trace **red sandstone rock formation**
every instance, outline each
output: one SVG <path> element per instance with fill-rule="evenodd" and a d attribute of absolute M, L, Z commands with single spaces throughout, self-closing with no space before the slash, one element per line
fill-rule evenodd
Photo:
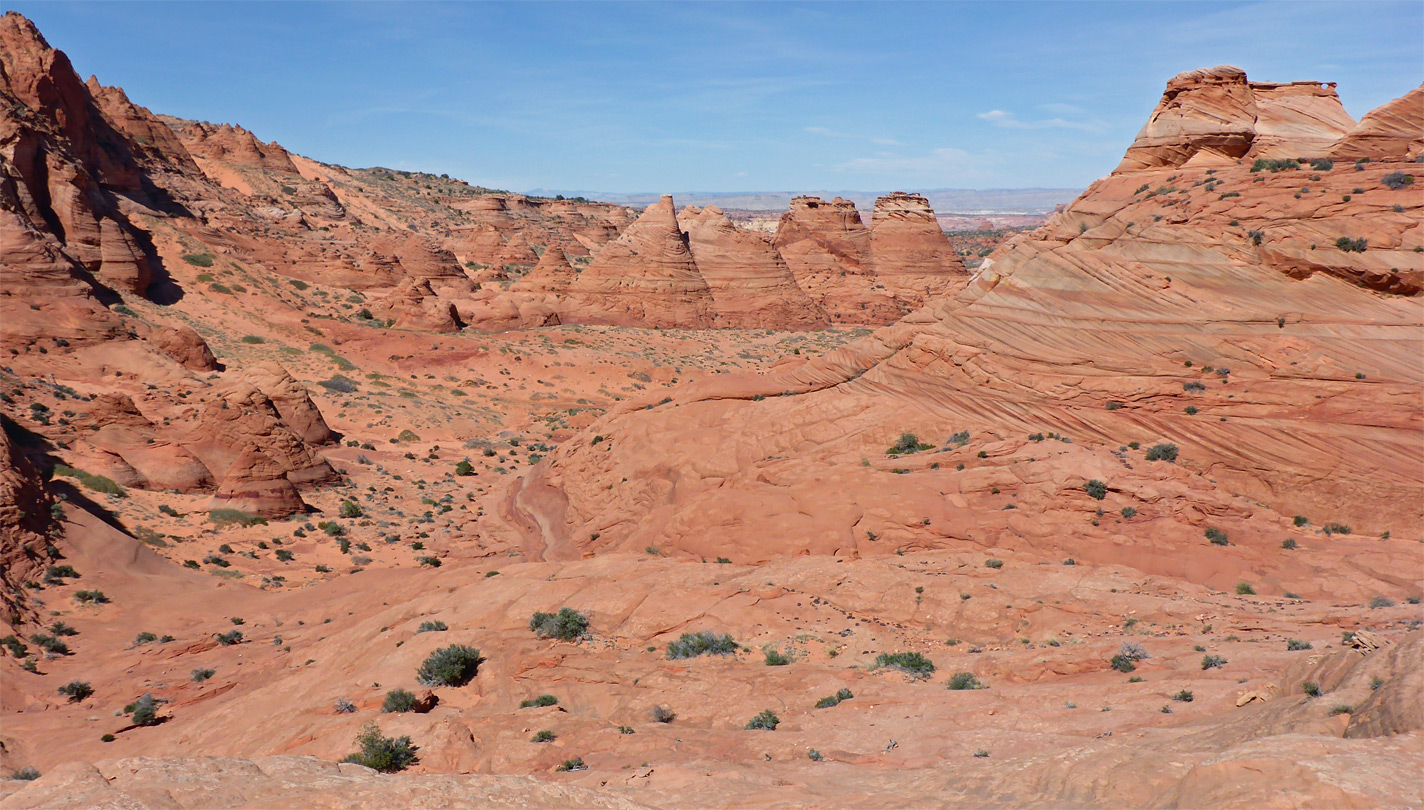
<path fill-rule="evenodd" d="M 921 195 L 896 192 L 877 198 L 870 227 L 872 252 L 876 282 L 907 309 L 917 308 L 938 297 L 958 291 L 968 281 L 968 273 L 943 232 L 928 201 Z"/>
<path fill-rule="evenodd" d="M 247 446 L 227 470 L 211 502 L 211 508 L 235 509 L 262 517 L 275 518 L 305 512 L 306 506 L 296 487 L 288 478 L 283 466 L 255 446 Z"/>
<path fill-rule="evenodd" d="M 691 207 L 684 208 L 679 220 L 684 225 L 693 257 L 711 292 L 717 325 L 738 328 L 776 327 L 781 328 L 818 328 L 826 323 L 825 314 L 799 286 L 774 246 L 762 235 L 739 229 L 714 205 L 701 210 Z"/>
<path fill-rule="evenodd" d="M 1343 109 L 1332 84 L 1305 82 L 1282 84 L 1249 82 L 1241 68 L 1221 66 L 1182 73 L 1170 80 L 1158 106 L 1125 155 L 1116 172 L 1187 165 L 1206 167 L 1226 165 L 1241 157 L 1272 158 L 1321 157 L 1354 123 Z"/>
<path fill-rule="evenodd" d="M 578 275 L 567 259 L 563 245 L 552 244 L 547 247 L 535 268 L 510 286 L 511 292 L 544 293 L 558 295 L 565 293 L 574 282 Z"/>
<path fill-rule="evenodd" d="M 705 328 L 712 325 L 715 312 L 710 289 L 698 269 L 684 233 L 679 226 L 671 196 L 663 196 L 659 202 L 649 206 L 640 218 L 626 229 L 617 241 L 603 247 L 585 271 L 579 275 L 570 289 L 570 311 L 573 322 L 600 323 L 676 328 Z"/>
<path fill-rule="evenodd" d="M 252 168 L 294 175 L 298 174 L 290 154 L 275 141 L 264 144 L 250 132 L 240 126 L 183 120 L 164 116 L 164 120 L 180 138 L 190 154 L 196 157 Z"/>
<path fill-rule="evenodd" d="M 210 348 L 197 332 L 185 324 L 153 328 L 143 327 L 141 333 L 145 340 L 161 352 L 192 371 L 216 371 L 219 366 Z"/>
<path fill-rule="evenodd" d="M 1424 85 L 1368 113 L 1329 151 L 1332 157 L 1343 160 L 1384 159 L 1415 161 L 1424 153 Z"/>
<path fill-rule="evenodd" d="M 435 292 L 429 279 L 410 279 L 387 296 L 374 302 L 371 309 L 377 316 L 392 321 L 395 327 L 443 333 L 457 332 L 462 326 L 456 305 Z"/>
<path fill-rule="evenodd" d="M 312 444 L 322 444 L 332 440 L 334 435 L 304 386 L 295 380 L 282 366 L 275 362 L 264 362 L 249 366 L 233 374 L 231 385 L 233 389 L 244 387 L 257 389 L 270 398 L 286 426 L 305 442 Z"/>

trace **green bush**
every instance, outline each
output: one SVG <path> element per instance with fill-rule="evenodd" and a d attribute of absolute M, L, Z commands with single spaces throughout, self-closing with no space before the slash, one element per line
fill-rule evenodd
<path fill-rule="evenodd" d="M 589 621 L 585 615 L 568 607 L 563 607 L 556 613 L 535 612 L 530 619 L 529 626 L 530 631 L 543 638 L 553 638 L 564 641 L 574 641 L 587 633 Z"/>
<path fill-rule="evenodd" d="M 157 710 L 158 702 L 150 693 L 145 693 L 140 699 L 133 704 L 131 722 L 138 726 L 150 726 L 158 724 Z"/>
<path fill-rule="evenodd" d="M 1228 545 L 1228 537 L 1226 533 L 1218 528 L 1213 527 L 1205 529 L 1204 536 L 1209 540 L 1211 544 L 1222 546 Z"/>
<path fill-rule="evenodd" d="M 1381 178 L 1381 182 L 1389 188 L 1393 190 L 1398 190 L 1415 183 L 1415 178 L 1400 171 L 1396 171 L 1386 175 Z"/>
<path fill-rule="evenodd" d="M 916 652 L 899 652 L 897 653 L 883 653 L 878 656 L 875 662 L 877 668 L 886 667 L 895 668 L 919 678 L 927 677 L 935 671 L 935 665 L 920 653 Z"/>
<path fill-rule="evenodd" d="M 33 781 L 38 779 L 41 775 L 39 771 L 32 767 L 27 767 L 16 771 L 12 774 L 11 778 L 20 781 Z"/>
<path fill-rule="evenodd" d="M 1084 491 L 1092 498 L 1098 500 L 1103 500 L 1107 493 L 1107 486 L 1104 482 L 1094 479 L 1087 482 L 1083 485 Z"/>
<path fill-rule="evenodd" d="M 442 632 L 448 630 L 448 626 L 443 621 L 435 620 L 428 620 L 423 622 L 417 629 L 416 633 L 435 632 Z"/>
<path fill-rule="evenodd" d="M 117 497 L 127 497 L 127 491 L 123 486 L 104 476 L 96 475 L 57 463 L 54 467 L 54 475 L 77 478 L 84 487 L 100 493 Z"/>
<path fill-rule="evenodd" d="M 906 432 L 901 434 L 899 440 L 886 451 L 886 455 L 896 456 L 904 454 L 911 454 L 925 450 L 933 449 L 933 445 L 921 443 L 915 434 Z"/>
<path fill-rule="evenodd" d="M 1300 165 L 1298 161 L 1291 159 L 1256 159 L 1251 168 L 1251 172 L 1269 171 L 1273 173 L 1285 170 L 1292 170 L 1299 169 Z"/>
<path fill-rule="evenodd" d="M 1192 702 L 1194 699 L 1194 694 L 1190 691 L 1186 689 L 1183 689 L 1174 695 L 1173 696 L 1173 700 L 1180 702 Z"/>
<path fill-rule="evenodd" d="M 75 592 L 74 598 L 82 604 L 106 604 L 111 601 L 102 591 L 96 590 L 81 590 Z"/>
<path fill-rule="evenodd" d="M 470 476 L 474 474 L 474 466 L 467 460 L 462 460 L 455 465 L 454 473 L 458 476 Z"/>
<path fill-rule="evenodd" d="M 1363 238 L 1352 239 L 1348 237 L 1340 237 L 1335 243 L 1337 248 L 1344 252 L 1366 252 L 1368 245 L 1367 239 Z"/>
<path fill-rule="evenodd" d="M 1317 697 L 1321 694 L 1321 688 L 1317 683 L 1308 681 L 1301 684 L 1301 688 L 1305 695 L 1312 698 Z"/>
<path fill-rule="evenodd" d="M 214 263 L 214 255 L 205 252 L 204 253 L 186 254 L 181 257 L 187 263 L 193 266 L 208 268 L 212 267 Z"/>
<path fill-rule="evenodd" d="M 241 338 L 241 342 L 245 344 L 265 344 L 265 338 L 253 335 L 248 335 Z"/>
<path fill-rule="evenodd" d="M 393 773 L 401 771 L 418 761 L 417 753 L 418 747 L 413 745 L 409 736 L 393 738 L 383 736 L 378 726 L 373 722 L 365 725 L 354 741 L 360 750 L 346 757 L 343 761 L 362 765 L 384 773 Z"/>
<path fill-rule="evenodd" d="M 1111 668 L 1123 673 L 1132 673 L 1137 667 L 1133 660 L 1130 656 L 1120 653 L 1113 655 L 1110 661 Z"/>
<path fill-rule="evenodd" d="M 769 649 L 764 652 L 766 666 L 785 666 L 792 662 L 791 658 L 773 649 Z"/>
<path fill-rule="evenodd" d="M 1294 651 L 1309 650 L 1313 647 L 1309 642 L 1295 639 L 1289 639 L 1287 642 L 1287 651 Z"/>
<path fill-rule="evenodd" d="M 1001 569 L 1003 566 L 1003 561 L 995 558 L 992 558 L 985 561 L 985 566 L 992 569 Z"/>
<path fill-rule="evenodd" d="M 670 660 L 691 658 L 707 654 L 714 655 L 727 655 L 735 653 L 739 647 L 729 634 L 718 634 L 711 631 L 700 631 L 702 632 L 684 634 L 675 642 L 668 642 L 666 656 Z"/>
<path fill-rule="evenodd" d="M 1238 595 L 1256 595 L 1253 586 L 1247 582 L 1243 581 L 1237 583 L 1235 590 Z"/>
<path fill-rule="evenodd" d="M 557 705 L 558 701 L 556 697 L 548 694 L 544 694 L 534 698 L 521 701 L 520 708 L 526 708 L 545 707 Z"/>
<path fill-rule="evenodd" d="M 958 672 L 953 675 L 948 684 L 948 689 L 957 691 L 964 690 L 975 690 L 985 688 L 983 684 L 977 678 L 974 674 L 967 672 Z"/>
<path fill-rule="evenodd" d="M 190 680 L 195 683 L 201 683 L 213 677 L 216 671 L 210 668 L 198 668 L 191 671 L 190 676 Z"/>
<path fill-rule="evenodd" d="M 775 713 L 768 708 L 755 716 L 745 727 L 748 730 L 775 730 L 779 724 L 779 719 Z"/>
<path fill-rule="evenodd" d="M 398 688 L 389 691 L 385 696 L 382 707 L 382 713 L 400 713 L 412 711 L 417 706 L 419 702 L 416 696 L 408 690 Z"/>
<path fill-rule="evenodd" d="M 240 510 L 224 508 L 209 510 L 209 521 L 220 526 L 235 524 L 244 527 L 250 527 L 256 525 L 264 525 L 268 522 L 262 517 Z"/>
<path fill-rule="evenodd" d="M 575 757 L 565 761 L 555 769 L 559 772 L 570 772 L 574 771 L 587 770 L 587 767 L 581 757 Z"/>
<path fill-rule="evenodd" d="M 339 516 L 343 518 L 358 518 L 364 516 L 364 509 L 357 503 L 350 500 L 343 500 L 340 505 L 339 510 Z"/>
<path fill-rule="evenodd" d="M 1202 660 L 1201 665 L 1201 670 L 1206 670 L 1214 668 L 1220 668 L 1229 662 L 1224 657 L 1212 655 L 1205 655 Z"/>
<path fill-rule="evenodd" d="M 240 644 L 243 640 L 243 633 L 239 630 L 235 630 L 220 634 L 215 637 L 219 643 L 224 646 L 230 646 Z"/>
<path fill-rule="evenodd" d="M 536 743 L 543 743 L 555 741 L 556 736 L 552 731 L 546 730 L 541 730 L 535 734 L 533 738 L 531 738 L 531 742 Z"/>
<path fill-rule="evenodd" d="M 1174 463 L 1178 456 L 1178 449 L 1174 444 L 1162 443 L 1149 448 L 1145 457 L 1147 461 L 1153 461 L 1162 460 Z"/>
<path fill-rule="evenodd" d="M 847 688 L 842 688 L 835 694 L 821 699 L 815 704 L 815 708 L 820 709 L 833 707 L 844 701 L 854 697 L 853 693 Z"/>
<path fill-rule="evenodd" d="M 67 697 L 72 702 L 80 702 L 92 695 L 95 691 L 89 682 L 75 680 L 58 688 L 58 693 Z"/>
<path fill-rule="evenodd" d="M 1281 548 L 1285 550 L 1294 550 L 1298 548 L 1298 542 L 1292 538 L 1289 538 L 1281 542 Z"/>
<path fill-rule="evenodd" d="M 428 686 L 449 686 L 458 687 L 466 684 L 476 675 L 479 664 L 483 661 L 478 650 L 466 645 L 453 645 L 432 652 L 417 670 L 416 679 L 420 684 Z"/>

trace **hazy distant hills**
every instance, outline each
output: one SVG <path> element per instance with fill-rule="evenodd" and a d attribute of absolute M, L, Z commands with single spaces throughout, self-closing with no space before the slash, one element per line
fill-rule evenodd
<path fill-rule="evenodd" d="M 904 189 L 924 194 L 936 212 L 999 214 L 1015 213 L 1034 214 L 1049 212 L 1059 205 L 1071 202 L 1083 190 L 1054 188 L 1028 188 L 1024 189 L 938 189 L 924 190 Z M 674 192 L 677 204 L 716 205 L 725 209 L 766 210 L 785 210 L 793 197 L 809 194 L 827 199 L 839 196 L 854 202 L 858 208 L 867 211 L 873 209 L 875 199 L 887 191 L 838 191 L 821 190 L 798 192 Z M 621 194 L 583 190 L 537 189 L 527 193 L 537 196 L 581 196 L 591 200 L 641 207 L 657 201 L 660 192 Z"/>

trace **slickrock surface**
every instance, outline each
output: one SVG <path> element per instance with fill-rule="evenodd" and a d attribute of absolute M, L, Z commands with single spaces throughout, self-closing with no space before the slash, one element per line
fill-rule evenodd
<path fill-rule="evenodd" d="M 1226 67 L 1179 76 L 1122 166 L 1033 233 L 966 240 L 970 277 L 914 195 L 887 195 L 868 227 L 848 204 L 799 198 L 770 242 L 710 209 L 676 213 L 666 198 L 633 223 L 624 207 L 494 192 L 435 175 L 322 165 L 235 128 L 164 119 L 72 71 L 19 14 L 0 19 L 0 247 L 4 252 L 0 329 L 0 777 L 34 767 L 38 780 L 0 779 L 0 807 L 1389 807 L 1421 806 L 1424 528 L 1424 252 L 1416 93 L 1350 123 L 1327 84 L 1259 84 Z M 399 775 L 342 763 L 367 723 L 414 746 L 417 759 Z M 417 676 L 430 654 L 454 644 L 478 649 L 479 663 L 457 687 Z M 530 630 L 535 612 L 580 611 L 588 627 L 564 640 Z M 726 633 L 725 655 L 676 656 L 683 634 Z M 392 689 L 411 691 L 413 711 L 382 711 Z M 132 706 L 150 693 L 157 722 L 138 726 Z"/>

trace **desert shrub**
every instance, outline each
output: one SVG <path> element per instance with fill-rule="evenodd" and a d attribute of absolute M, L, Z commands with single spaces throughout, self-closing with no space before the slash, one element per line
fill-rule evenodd
<path fill-rule="evenodd" d="M 1146 659 L 1151 657 L 1150 655 L 1141 644 L 1131 641 L 1125 641 L 1120 646 L 1119 653 L 1125 656 L 1134 662 Z"/>
<path fill-rule="evenodd" d="M 886 667 L 898 669 L 918 678 L 929 677 L 935 670 L 935 665 L 920 653 L 916 652 L 900 652 L 896 653 L 881 653 L 874 662 L 877 668 Z"/>
<path fill-rule="evenodd" d="M 1298 161 L 1291 159 L 1256 159 L 1251 168 L 1251 172 L 1269 171 L 1273 173 L 1285 170 L 1292 170 L 1299 169 L 1300 165 Z"/>
<path fill-rule="evenodd" d="M 561 763 L 555 770 L 559 772 L 570 772 L 574 771 L 587 770 L 587 766 L 584 762 L 581 757 L 575 757 Z"/>
<path fill-rule="evenodd" d="M 1145 457 L 1147 461 L 1154 461 L 1161 460 L 1171 462 L 1175 462 L 1178 455 L 1178 449 L 1175 445 L 1167 443 L 1162 443 L 1149 448 Z"/>
<path fill-rule="evenodd" d="M 297 290 L 302 291 L 308 289 L 310 285 L 304 281 L 297 279 L 289 279 L 289 284 Z"/>
<path fill-rule="evenodd" d="M 159 638 L 156 634 L 149 632 L 140 632 L 135 638 L 133 643 L 135 647 L 155 642 Z"/>
<path fill-rule="evenodd" d="M 1202 660 L 1201 665 L 1201 670 L 1206 670 L 1214 668 L 1220 668 L 1229 662 L 1224 657 L 1213 655 L 1205 655 Z"/>
<path fill-rule="evenodd" d="M 670 723 L 676 718 L 676 714 L 672 709 L 659 705 L 654 705 L 650 712 L 651 718 L 656 722 L 664 724 Z"/>
<path fill-rule="evenodd" d="M 157 710 L 158 702 L 150 693 L 146 693 L 133 704 L 131 722 L 138 726 L 151 726 L 158 724 Z"/>
<path fill-rule="evenodd" d="M 791 658 L 773 649 L 769 649 L 765 651 L 765 662 L 767 666 L 785 666 L 792 662 Z"/>
<path fill-rule="evenodd" d="M 1087 482 L 1083 485 L 1084 491 L 1092 498 L 1099 500 L 1103 500 L 1107 493 L 1107 487 L 1104 482 L 1094 479 Z"/>
<path fill-rule="evenodd" d="M 933 445 L 922 443 L 915 434 L 906 432 L 901 434 L 897 442 L 886 450 L 886 454 L 894 456 L 905 454 L 911 454 L 925 450 L 933 449 Z"/>
<path fill-rule="evenodd" d="M 293 560 L 295 554 L 291 551 L 286 549 L 280 549 L 275 552 L 276 559 L 285 562 Z"/>
<path fill-rule="evenodd" d="M 1321 527 L 1321 531 L 1327 535 L 1336 534 L 1350 534 L 1352 530 L 1350 526 L 1336 523 L 1328 523 Z"/>
<path fill-rule="evenodd" d="M 22 658 L 28 654 L 28 647 L 18 638 L 12 634 L 0 639 L 0 644 L 7 648 L 13 657 L 18 658 Z"/>
<path fill-rule="evenodd" d="M 265 344 L 265 338 L 253 335 L 247 335 L 240 339 L 242 343 L 255 345 L 257 344 Z"/>
<path fill-rule="evenodd" d="M 358 384 L 352 380 L 342 375 L 335 375 L 327 380 L 319 381 L 318 384 L 331 391 L 339 393 L 351 393 L 356 392 L 359 388 Z"/>
<path fill-rule="evenodd" d="M 1316 171 L 1330 171 L 1333 167 L 1333 160 L 1329 158 L 1318 158 L 1310 160 L 1310 167 Z"/>
<path fill-rule="evenodd" d="M 775 730 L 780 721 L 776 714 L 772 710 L 768 709 L 756 715 L 745 727 L 748 730 Z"/>
<path fill-rule="evenodd" d="M 433 632 L 442 632 L 448 630 L 448 626 L 443 621 L 435 620 L 428 620 L 423 622 L 418 628 L 416 633 Z"/>
<path fill-rule="evenodd" d="M 1120 672 L 1127 673 L 1135 671 L 1136 665 L 1131 657 L 1120 653 L 1113 655 L 1110 661 L 1110 667 Z"/>
<path fill-rule="evenodd" d="M 1414 183 L 1415 179 L 1413 176 L 1406 174 L 1401 171 L 1397 171 L 1385 175 L 1381 178 L 1381 182 L 1389 188 L 1393 190 L 1398 190 Z"/>
<path fill-rule="evenodd" d="M 416 678 L 419 683 L 428 686 L 463 686 L 475 676 L 479 665 L 482 661 L 478 650 L 466 645 L 453 645 L 432 652 L 417 670 Z"/>
<path fill-rule="evenodd" d="M 360 750 L 346 757 L 343 761 L 362 765 L 384 773 L 393 773 L 401 771 L 418 760 L 417 753 L 418 747 L 412 744 L 410 737 L 404 736 L 398 738 L 384 737 L 375 723 L 367 723 L 354 741 Z"/>
<path fill-rule="evenodd" d="M 1298 542 L 1292 538 L 1288 538 L 1281 542 L 1281 548 L 1285 550 L 1294 550 L 1298 548 Z"/>
<path fill-rule="evenodd" d="M 675 642 L 669 642 L 666 652 L 666 657 L 671 660 L 691 658 L 706 654 L 719 655 L 733 654 L 739 647 L 729 634 L 720 634 L 710 631 L 684 634 Z"/>
<path fill-rule="evenodd" d="M 1123 507 L 1120 513 L 1124 519 L 1129 519 L 1137 515 L 1137 510 L 1133 507 Z"/>
<path fill-rule="evenodd" d="M 214 263 L 214 255 L 205 252 L 205 253 L 186 254 L 181 257 L 185 262 L 193 266 L 208 268 L 212 267 Z"/>
<path fill-rule="evenodd" d="M 256 525 L 264 525 L 268 522 L 262 517 L 241 510 L 224 508 L 209 510 L 209 519 L 212 523 L 222 526 L 230 524 L 236 524 L 243 527 L 250 527 Z"/>
<path fill-rule="evenodd" d="M 74 598 L 82 604 L 105 604 L 111 601 L 102 591 L 96 590 L 81 590 L 75 592 Z"/>
<path fill-rule="evenodd" d="M 78 479 L 81 484 L 88 489 L 104 494 L 119 497 L 127 497 L 127 492 L 125 488 L 113 480 L 101 475 L 96 475 L 57 463 L 54 467 L 54 474 Z"/>
<path fill-rule="evenodd" d="M 553 638 L 565 641 L 574 641 L 587 633 L 589 621 L 585 615 L 568 607 L 563 607 L 556 613 L 535 612 L 529 622 L 529 630 L 544 638 Z"/>
<path fill-rule="evenodd" d="M 520 708 L 525 708 L 544 707 L 557 705 L 558 699 L 552 695 L 544 694 L 535 698 L 523 700 L 520 705 Z"/>
<path fill-rule="evenodd" d="M 1228 537 L 1226 533 L 1218 528 L 1210 527 L 1205 530 L 1204 534 L 1211 544 L 1222 546 L 1228 545 Z"/>
<path fill-rule="evenodd" d="M 455 465 L 454 473 L 458 476 L 469 476 L 474 474 L 474 467 L 468 460 L 462 460 Z"/>
<path fill-rule="evenodd" d="M 407 442 L 416 441 L 420 441 L 420 436 L 410 429 L 403 429 L 397 436 L 397 440 Z"/>
<path fill-rule="evenodd" d="M 240 644 L 243 640 L 243 633 L 239 630 L 235 630 L 220 634 L 215 637 L 219 643 L 224 646 L 230 646 Z"/>
<path fill-rule="evenodd" d="M 198 668 L 191 671 L 190 676 L 191 681 L 195 683 L 201 683 L 213 677 L 216 671 L 210 668 Z"/>
<path fill-rule="evenodd" d="M 847 688 L 841 688 L 836 694 L 822 698 L 815 704 L 815 708 L 820 709 L 833 707 L 844 701 L 854 697 L 853 693 Z"/>
<path fill-rule="evenodd" d="M 957 691 L 964 690 L 975 690 L 984 688 L 984 684 L 978 680 L 974 674 L 967 672 L 957 672 L 950 679 L 948 683 L 948 689 Z"/>
<path fill-rule="evenodd" d="M 1294 651 L 1309 650 L 1313 647 L 1309 642 L 1295 639 L 1289 639 L 1287 642 L 1287 651 Z"/>
<path fill-rule="evenodd" d="M 1374 596 L 1369 603 L 1369 607 L 1372 609 L 1377 609 L 1393 607 L 1397 604 L 1386 596 Z"/>
<path fill-rule="evenodd" d="M 411 692 L 404 689 L 398 688 L 389 691 L 385 696 L 382 707 L 382 713 L 400 713 L 412 711 L 419 703 L 417 697 Z"/>
<path fill-rule="evenodd" d="M 1308 681 L 1301 684 L 1301 688 L 1305 695 L 1312 698 L 1317 697 L 1321 694 L 1321 688 L 1317 683 Z"/>
<path fill-rule="evenodd" d="M 1344 252 L 1366 252 L 1368 245 L 1367 239 L 1363 238 L 1352 239 L 1348 237 L 1340 237 L 1335 243 L 1337 248 Z"/>
<path fill-rule="evenodd" d="M 1253 587 L 1249 582 L 1242 581 L 1235 586 L 1235 590 L 1238 595 L 1256 595 Z"/>
<path fill-rule="evenodd" d="M 1306 516 L 1300 515 L 1293 516 L 1293 525 L 1297 527 L 1308 525 L 1310 521 Z"/>
<path fill-rule="evenodd" d="M 92 685 L 88 682 L 76 680 L 61 686 L 57 690 L 59 694 L 64 695 L 72 702 L 80 702 L 92 695 L 94 692 Z"/>
<path fill-rule="evenodd" d="M 1183 689 L 1174 695 L 1173 696 L 1173 700 L 1180 702 L 1191 702 L 1194 700 L 1194 696 L 1192 692 L 1186 689 Z"/>
<path fill-rule="evenodd" d="M 339 510 L 339 516 L 343 518 L 358 518 L 364 516 L 364 511 L 360 504 L 350 500 L 343 500 L 340 505 Z"/>
<path fill-rule="evenodd" d="M 552 742 L 556 739 L 556 735 L 552 731 L 546 730 L 541 730 L 535 734 L 533 738 L 531 738 L 531 742 L 538 743 Z"/>
<path fill-rule="evenodd" d="M 32 781 L 36 780 L 41 776 L 40 772 L 32 767 L 27 767 L 16 771 L 12 774 L 11 778 L 20 781 Z"/>

